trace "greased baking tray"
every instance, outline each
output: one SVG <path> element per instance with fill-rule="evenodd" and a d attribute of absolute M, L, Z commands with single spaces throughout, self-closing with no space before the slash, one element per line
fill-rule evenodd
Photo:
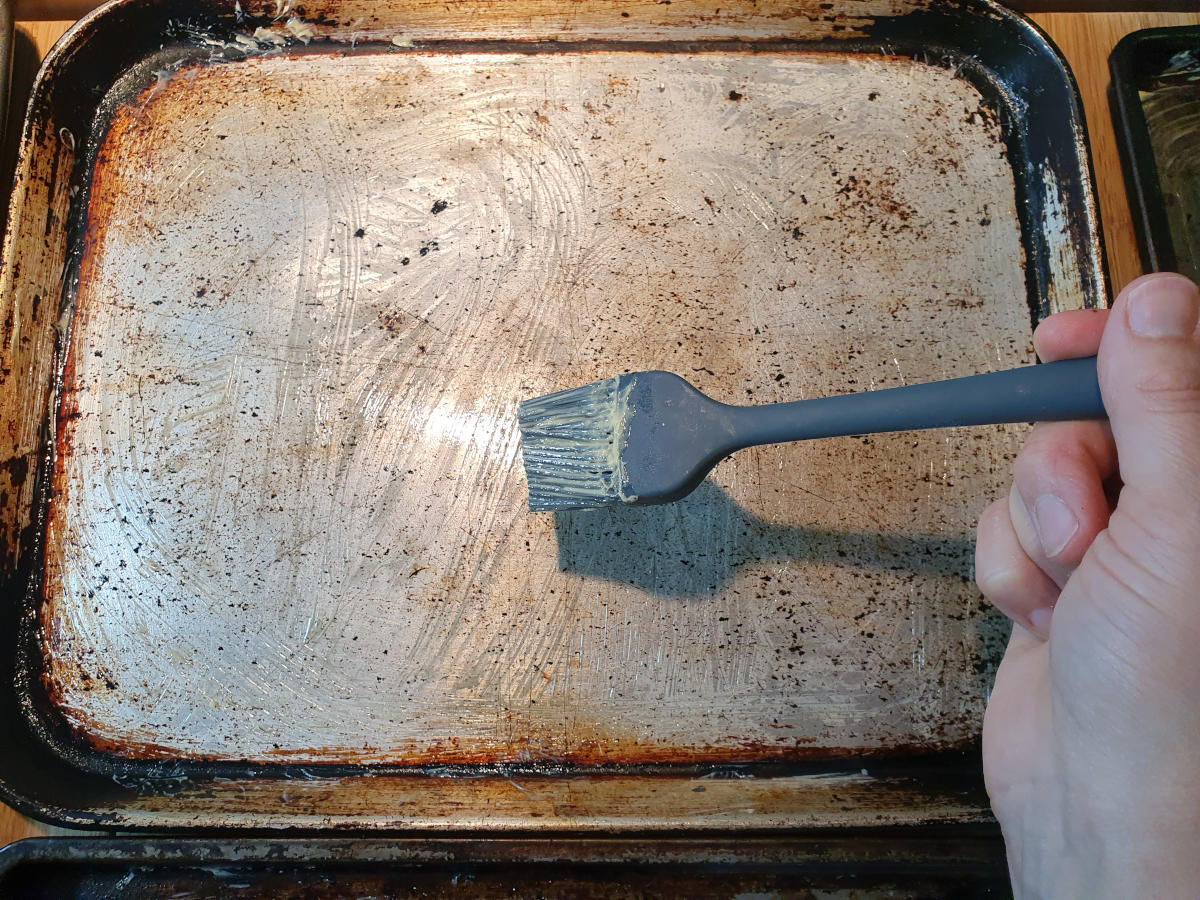
<path fill-rule="evenodd" d="M 692 498 L 667 507 L 543 515 L 526 512 L 514 410 L 521 398 L 639 367 L 676 369 L 715 397 L 761 403 L 945 377 L 1031 362 L 1030 323 L 1050 309 L 1103 303 L 1105 290 L 1082 118 L 1069 73 L 1033 25 L 990 3 L 551 3 L 263 4 L 114 2 L 81 21 L 48 57 L 29 108 L 4 253 L 3 544 L 6 684 L 0 779 L 13 802 L 55 822 L 128 828 L 249 827 L 498 830 L 758 829 L 893 825 L 987 818 L 975 756 L 978 728 L 1004 629 L 970 583 L 972 527 L 979 509 L 1003 487 L 1021 427 L 890 435 L 756 449 L 727 460 Z"/>

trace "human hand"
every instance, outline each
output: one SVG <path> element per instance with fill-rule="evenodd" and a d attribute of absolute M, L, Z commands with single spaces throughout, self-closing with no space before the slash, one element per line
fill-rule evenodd
<path fill-rule="evenodd" d="M 1195 285 L 1178 275 L 1160 274 L 1140 278 L 1124 290 L 1109 312 L 1080 311 L 1051 316 L 1035 332 L 1035 345 L 1044 361 L 1098 354 L 1099 379 L 1110 421 L 1036 425 L 1015 464 L 1011 495 L 989 506 L 979 521 L 975 576 L 985 596 L 1015 622 L 989 701 L 982 734 L 986 786 L 1006 840 L 1014 889 L 1018 897 L 1200 897 L 1200 633 L 1200 296 Z"/>

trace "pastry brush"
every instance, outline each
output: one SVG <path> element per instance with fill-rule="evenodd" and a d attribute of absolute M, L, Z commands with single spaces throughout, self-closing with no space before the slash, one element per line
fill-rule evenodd
<path fill-rule="evenodd" d="M 753 406 L 728 405 L 708 397 L 679 376 L 659 370 L 626 374 L 521 402 L 518 412 L 530 510 L 565 510 L 624 504 L 656 504 L 678 500 L 692 491 L 719 460 L 738 450 L 758 445 L 840 436 L 958 426 L 1105 418 L 1094 356 L 908 386 L 784 403 Z"/>

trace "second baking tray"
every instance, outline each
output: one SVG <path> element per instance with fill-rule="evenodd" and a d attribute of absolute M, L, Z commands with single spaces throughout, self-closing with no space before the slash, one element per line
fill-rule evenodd
<path fill-rule="evenodd" d="M 649 5 L 625 4 L 269 5 L 116 2 L 79 23 L 48 60 L 29 110 L 1 284 L 10 322 L 2 390 L 11 451 L 4 497 L 11 675 L 2 778 L 14 801 L 58 822 L 152 828 L 235 826 L 401 829 L 728 829 L 895 824 L 984 818 L 986 810 L 974 755 L 981 713 L 1004 633 L 970 583 L 971 529 L 979 508 L 1003 486 L 1022 428 L 882 436 L 753 450 L 724 464 L 694 497 L 668 507 L 541 516 L 526 513 L 513 410 L 518 399 L 629 369 L 675 368 L 719 398 L 765 402 L 959 375 L 1031 361 L 1030 322 L 1049 309 L 1104 302 L 1083 128 L 1069 75 L 1032 25 L 989 4 Z"/>
<path fill-rule="evenodd" d="M 1145 29 L 1128 35 L 1117 44 L 1110 57 L 1112 110 L 1144 268 L 1148 271 L 1177 271 L 1193 279 L 1200 278 L 1200 227 L 1197 223 L 1200 195 L 1195 162 L 1200 142 L 1200 26 Z"/>
<path fill-rule="evenodd" d="M 99 897 L 220 897 L 317 900 L 321 898 L 477 897 L 534 896 L 541 898 L 752 897 L 799 897 L 978 898 L 1011 896 L 1000 838 L 982 839 L 959 830 L 957 834 L 884 841 L 855 835 L 778 841 L 760 837 L 720 843 L 702 839 L 529 838 L 484 840 L 365 838 L 272 839 L 57 838 L 20 841 L 0 850 L 0 889 L 5 896 L 42 900 L 95 900 Z"/>

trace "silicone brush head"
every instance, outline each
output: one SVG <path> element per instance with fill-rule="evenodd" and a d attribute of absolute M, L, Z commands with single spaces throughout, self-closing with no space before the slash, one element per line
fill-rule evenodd
<path fill-rule="evenodd" d="M 627 386 L 622 394 L 621 376 L 617 376 L 587 385 L 527 400 L 519 405 L 518 412 L 523 458 L 529 489 L 529 508 L 536 511 L 576 509 L 622 503 L 619 438 L 623 423 Z"/>
<path fill-rule="evenodd" d="M 655 371 L 623 375 L 526 401 L 519 405 L 518 414 L 531 510 L 570 510 L 622 504 L 653 504 L 674 501 L 692 491 L 721 457 L 731 450 L 732 429 L 726 418 L 733 409 L 710 399 L 675 374 Z"/>

